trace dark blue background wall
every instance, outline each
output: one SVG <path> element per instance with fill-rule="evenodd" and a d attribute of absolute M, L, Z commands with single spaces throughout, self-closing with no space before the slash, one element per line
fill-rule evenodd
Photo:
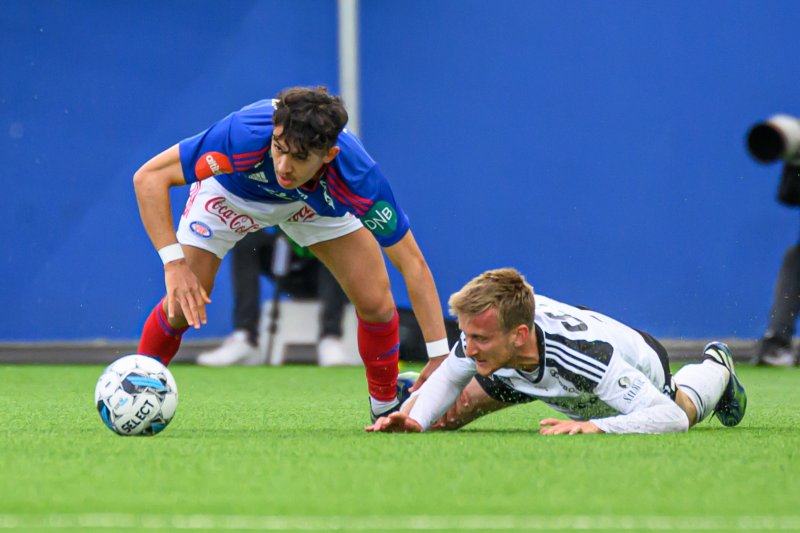
<path fill-rule="evenodd" d="M 765 323 L 773 282 L 783 249 L 797 239 L 797 214 L 773 201 L 780 166 L 756 166 L 745 152 L 743 138 L 751 123 L 777 112 L 800 113 L 793 69 L 793 23 L 800 15 L 798 2 L 499 2 L 422 1 L 362 2 L 362 138 L 392 181 L 437 278 L 442 299 L 485 268 L 514 265 L 524 272 L 541 293 L 604 310 L 662 337 L 758 336 Z M 0 341 L 111 338 L 132 340 L 163 289 L 163 269 L 140 224 L 131 183 L 133 172 L 149 157 L 239 107 L 293 84 L 325 84 L 336 90 L 336 2 L 321 0 L 278 2 L 237 0 L 232 2 L 5 2 L 0 17 L 0 135 L 5 187 Z M 192 337 L 224 336 L 230 329 L 230 272 L 223 266 L 206 328 Z M 398 276 L 393 275 L 400 303 L 408 303 Z M 186 190 L 173 195 L 176 212 L 181 210 Z"/>

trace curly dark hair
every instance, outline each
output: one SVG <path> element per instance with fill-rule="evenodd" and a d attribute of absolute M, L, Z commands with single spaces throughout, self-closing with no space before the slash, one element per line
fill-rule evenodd
<path fill-rule="evenodd" d="M 337 138 L 347 122 L 348 114 L 340 97 L 329 94 L 326 87 L 320 86 L 314 88 L 308 87 L 295 87 L 283 90 L 276 96 L 273 118 L 273 126 L 284 126 L 280 136 L 275 138 L 284 141 L 291 151 L 301 155 L 306 155 L 311 151 L 326 152 L 336 144 Z"/>

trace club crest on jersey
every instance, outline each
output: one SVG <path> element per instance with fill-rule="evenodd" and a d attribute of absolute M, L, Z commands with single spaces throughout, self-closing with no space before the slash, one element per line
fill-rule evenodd
<path fill-rule="evenodd" d="M 200 156 L 195 165 L 195 176 L 200 180 L 216 175 L 232 173 L 233 167 L 228 157 L 224 154 L 211 151 Z"/>
<path fill-rule="evenodd" d="M 202 222 L 198 221 L 194 221 L 189 224 L 190 230 L 195 234 L 200 237 L 204 239 L 208 239 L 213 236 L 213 232 L 209 226 Z"/>
<path fill-rule="evenodd" d="M 205 206 L 206 211 L 214 215 L 218 218 L 231 229 L 237 233 L 244 233 L 261 229 L 260 225 L 256 223 L 252 217 L 246 214 L 242 214 L 237 211 L 227 203 L 225 197 L 220 196 L 209 199 L 206 203 Z"/>

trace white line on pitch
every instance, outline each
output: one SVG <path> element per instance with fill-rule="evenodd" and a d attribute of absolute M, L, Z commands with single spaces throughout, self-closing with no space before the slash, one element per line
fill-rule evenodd
<path fill-rule="evenodd" d="M 692 516 L 631 515 L 619 516 L 564 515 L 558 516 L 518 515 L 462 515 L 448 516 L 436 515 L 370 516 L 278 516 L 197 514 L 177 515 L 151 515 L 103 513 L 83 513 L 79 514 L 0 514 L 0 529 L 28 528 L 47 529 L 117 529 L 250 530 L 340 531 L 397 530 L 440 531 L 453 530 L 560 531 L 576 530 L 705 531 L 715 530 L 726 531 L 800 530 L 800 515 Z"/>

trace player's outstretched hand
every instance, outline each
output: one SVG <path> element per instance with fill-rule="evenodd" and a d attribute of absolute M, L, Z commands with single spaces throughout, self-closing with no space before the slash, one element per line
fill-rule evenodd
<path fill-rule="evenodd" d="M 421 371 L 415 383 L 409 390 L 410 392 L 414 392 L 419 389 L 422 385 L 430 376 L 444 361 L 448 354 L 443 355 L 438 357 L 430 358 L 428 362 Z"/>
<path fill-rule="evenodd" d="M 212 303 L 206 292 L 184 259 L 170 262 L 165 265 L 165 282 L 167 293 L 167 313 L 169 318 L 174 318 L 179 305 L 189 326 L 199 329 L 201 325 L 207 323 L 205 304 Z"/>
<path fill-rule="evenodd" d="M 396 432 L 417 433 L 422 432 L 422 426 L 416 421 L 408 417 L 407 413 L 399 412 L 394 412 L 388 416 L 378 418 L 374 424 L 365 428 L 366 432 Z"/>
<path fill-rule="evenodd" d="M 542 428 L 538 433 L 545 435 L 551 435 L 566 434 L 573 435 L 583 433 L 603 433 L 594 423 L 587 421 L 583 421 L 563 420 L 551 418 L 547 418 L 540 421 Z"/>

